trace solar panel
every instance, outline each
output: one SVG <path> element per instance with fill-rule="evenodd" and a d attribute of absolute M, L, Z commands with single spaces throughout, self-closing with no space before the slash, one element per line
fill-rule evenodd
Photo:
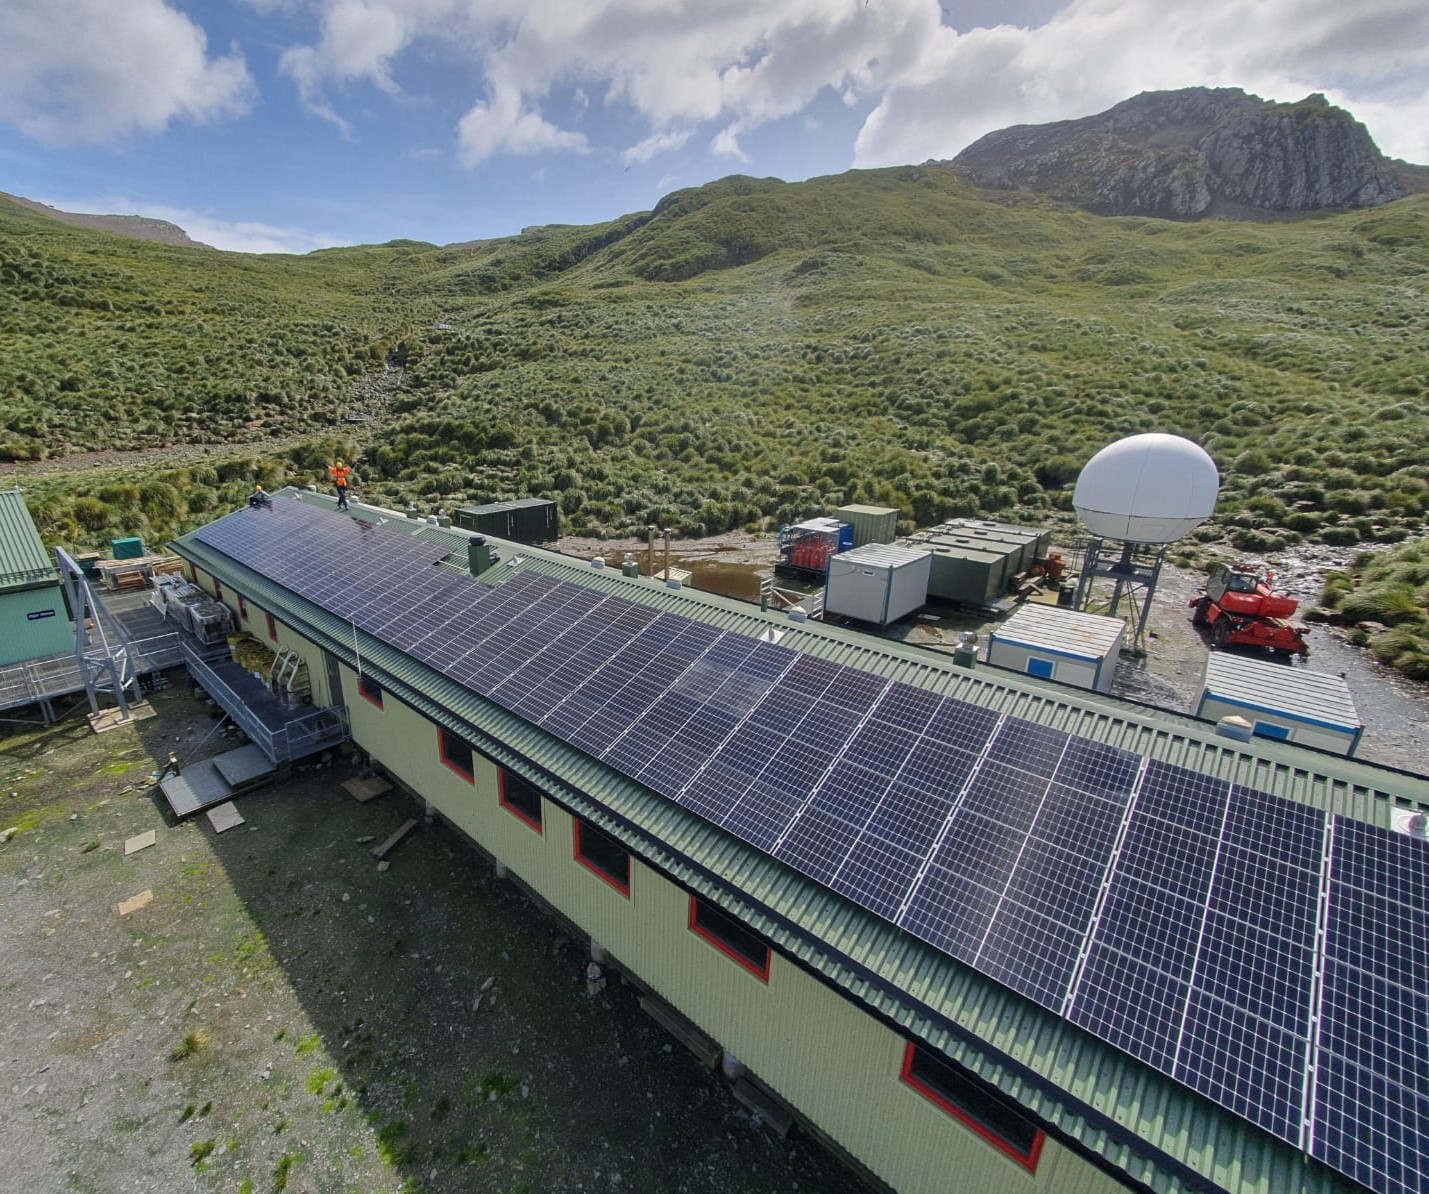
<path fill-rule="evenodd" d="M 1303 1028 L 1295 1033 L 1272 1026 L 1233 1001 L 1222 1000 L 1199 988 L 1192 993 L 1174 1074 L 1178 1079 L 1259 1126 L 1288 1141 L 1299 1139 L 1307 1044 Z"/>
<path fill-rule="evenodd" d="M 926 941 L 975 967 L 1382 1194 L 1428 1189 L 1429 957 L 1429 845 L 1143 756 L 532 572 L 504 573 L 494 587 L 434 566 L 450 552 L 401 526 L 384 529 L 282 499 L 270 510 L 240 511 L 194 533 L 196 539 L 420 659 Z"/>
<path fill-rule="evenodd" d="M 1402 835 L 1388 834 L 1338 816 L 1331 818 L 1331 851 L 1317 1065 L 1314 1074 L 1311 1153 L 1376 1191 L 1429 1188 L 1429 1158 L 1424 1150 L 1429 1131 L 1429 1098 L 1424 1089 L 1429 1066 L 1429 843 Z"/>

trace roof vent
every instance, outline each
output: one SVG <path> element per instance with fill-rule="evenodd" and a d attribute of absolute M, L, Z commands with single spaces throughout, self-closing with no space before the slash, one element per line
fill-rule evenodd
<path fill-rule="evenodd" d="M 1216 724 L 1216 732 L 1220 736 L 1243 742 L 1251 741 L 1253 734 L 1253 727 L 1249 721 L 1236 715 L 1228 715 L 1219 719 Z"/>

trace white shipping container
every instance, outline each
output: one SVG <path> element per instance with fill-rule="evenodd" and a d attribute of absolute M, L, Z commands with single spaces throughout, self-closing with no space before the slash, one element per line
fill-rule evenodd
<path fill-rule="evenodd" d="M 885 626 L 916 610 L 926 603 L 931 566 L 931 552 L 884 544 L 868 544 L 830 558 L 826 571 L 825 612 Z"/>

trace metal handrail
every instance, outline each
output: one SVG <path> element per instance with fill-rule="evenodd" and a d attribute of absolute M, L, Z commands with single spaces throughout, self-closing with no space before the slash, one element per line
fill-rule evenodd
<path fill-rule="evenodd" d="M 315 708 L 304 714 L 293 717 L 277 730 L 269 729 L 249 706 L 245 699 L 185 642 L 183 648 L 186 666 L 213 698 L 274 764 L 302 758 L 345 741 L 350 733 L 346 707 L 340 705 Z"/>

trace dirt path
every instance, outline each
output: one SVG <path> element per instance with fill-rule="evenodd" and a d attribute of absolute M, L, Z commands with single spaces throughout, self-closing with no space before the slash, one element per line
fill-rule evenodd
<path fill-rule="evenodd" d="M 181 443 L 137 449 L 83 452 L 37 461 L 0 462 L 0 484 L 13 477 L 62 475 L 104 470 L 132 472 L 150 465 L 170 469 L 203 461 L 207 457 L 231 458 L 236 455 L 270 455 L 314 438 L 312 431 L 284 436 L 225 442 Z M 385 425 L 392 397 L 400 388 L 404 377 L 401 369 L 383 369 L 355 380 L 351 385 L 346 420 L 341 427 L 360 447 L 375 438 Z"/>

